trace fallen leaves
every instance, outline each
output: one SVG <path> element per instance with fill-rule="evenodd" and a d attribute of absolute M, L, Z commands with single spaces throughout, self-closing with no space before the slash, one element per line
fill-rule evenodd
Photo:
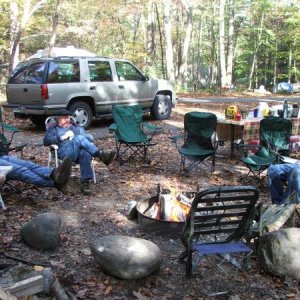
<path fill-rule="evenodd" d="M 182 125 L 184 113 L 194 110 L 223 110 L 226 105 L 214 104 L 201 104 L 193 105 L 179 104 L 173 111 L 170 122 L 166 121 L 159 122 L 163 129 L 155 138 L 159 145 L 149 148 L 149 157 L 153 162 L 149 165 L 145 165 L 138 160 L 129 162 L 121 166 L 117 162 L 113 162 L 108 169 L 102 164 L 96 164 L 97 183 L 93 187 L 93 195 L 84 197 L 80 191 L 78 181 L 74 181 L 74 191 L 65 195 L 50 188 L 40 188 L 8 196 L 5 200 L 8 209 L 0 214 L 1 247 L 17 254 L 22 253 L 23 258 L 48 261 L 53 265 L 57 276 L 63 285 L 70 288 L 79 299 L 123 300 L 127 299 L 148 300 L 180 299 L 187 300 L 206 299 L 203 295 L 203 281 L 200 276 L 189 281 L 185 279 L 185 268 L 176 260 L 183 248 L 179 239 L 171 240 L 163 236 L 158 236 L 141 231 L 136 221 L 127 220 L 127 203 L 132 200 L 138 201 L 153 196 L 156 192 L 157 183 L 162 183 L 182 191 L 194 191 L 216 185 L 228 185 L 228 182 L 237 182 L 238 174 L 230 167 L 234 164 L 239 164 L 238 160 L 229 161 L 224 158 L 216 158 L 216 171 L 212 175 L 208 169 L 195 169 L 190 177 L 179 175 L 179 155 L 169 137 L 178 131 L 177 123 Z M 163 263 L 160 271 L 144 279 L 133 281 L 119 280 L 105 274 L 93 259 L 88 244 L 98 237 L 111 234 L 122 234 L 149 239 L 161 248 L 163 255 Z M 60 237 L 60 244 L 57 250 L 53 252 L 33 250 L 23 244 L 19 231 L 21 226 L 39 213 L 48 211 L 59 213 L 63 218 L 63 227 Z M 236 286 L 232 292 L 233 295 L 239 294 L 241 299 L 273 299 L 273 294 L 282 299 L 287 298 L 292 299 L 298 293 L 291 288 L 287 288 L 281 280 L 274 282 L 270 276 L 259 273 L 260 267 L 254 264 L 249 277 L 235 282 Z M 11 118 L 14 126 L 23 124 L 22 138 L 33 142 L 25 151 L 25 156 L 43 165 L 47 164 L 47 150 L 35 144 L 42 141 L 43 134 L 27 121 L 22 121 Z M 90 130 L 94 135 L 103 137 L 99 143 L 102 148 L 109 149 L 114 148 L 114 140 L 108 136 L 106 123 L 101 123 Z M 242 293 L 239 286 L 245 286 L 249 289 Z M 228 147 L 220 147 L 220 151 L 226 153 Z M 266 195 L 261 192 L 261 200 L 267 199 Z M 206 276 L 211 270 L 206 266 Z M 24 184 L 17 183 L 18 187 L 23 188 Z"/>

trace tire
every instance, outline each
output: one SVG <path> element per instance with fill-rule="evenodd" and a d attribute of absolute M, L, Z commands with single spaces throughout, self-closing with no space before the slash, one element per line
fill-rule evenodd
<path fill-rule="evenodd" d="M 31 116 L 30 119 L 31 121 L 36 127 L 41 128 L 45 128 L 45 121 L 46 117 L 42 116 L 38 116 L 34 115 L 35 116 Z"/>
<path fill-rule="evenodd" d="M 171 102 L 170 97 L 169 95 L 157 95 L 151 108 L 151 115 L 154 119 L 159 120 L 164 120 L 169 118 L 171 114 L 172 110 L 172 106 Z"/>
<path fill-rule="evenodd" d="M 71 112 L 76 121 L 76 124 L 81 126 L 85 129 L 88 129 L 91 125 L 93 117 L 92 110 L 90 106 L 87 103 L 79 101 L 80 102 L 75 102 L 71 104 L 68 108 Z"/>

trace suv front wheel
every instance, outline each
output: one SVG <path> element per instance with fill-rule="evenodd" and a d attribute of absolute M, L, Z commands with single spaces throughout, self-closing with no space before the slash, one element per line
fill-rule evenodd
<path fill-rule="evenodd" d="M 86 129 L 88 129 L 90 126 L 92 122 L 93 115 L 92 114 L 92 110 L 90 106 L 86 103 L 81 101 L 77 102 L 75 102 L 71 104 L 68 108 L 71 112 L 76 121 L 76 124 L 81 126 Z"/>
<path fill-rule="evenodd" d="M 159 120 L 163 120 L 168 119 L 170 115 L 172 110 L 172 106 L 171 102 L 170 97 L 169 95 L 157 95 L 151 108 L 151 114 L 154 119 Z"/>

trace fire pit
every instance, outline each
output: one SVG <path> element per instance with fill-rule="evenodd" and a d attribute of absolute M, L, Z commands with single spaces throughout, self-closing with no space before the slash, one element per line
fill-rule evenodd
<path fill-rule="evenodd" d="M 189 206 L 185 203 L 184 205 L 187 206 L 185 211 L 185 215 L 183 216 L 184 220 L 178 221 L 179 220 L 173 221 L 168 215 L 167 220 L 162 217 L 162 210 L 166 215 L 166 210 L 170 210 L 170 205 L 168 206 L 166 202 L 162 203 L 162 198 L 159 192 L 158 195 L 154 196 L 149 199 L 145 199 L 138 202 L 136 207 L 138 212 L 138 224 L 144 231 L 158 234 L 171 236 L 175 237 L 179 237 L 183 230 L 185 223 L 185 218 L 189 210 Z M 157 217 L 153 217 L 153 212 L 151 216 L 150 210 L 156 205 L 159 206 Z M 194 196 L 196 193 L 188 193 L 189 196 Z"/>

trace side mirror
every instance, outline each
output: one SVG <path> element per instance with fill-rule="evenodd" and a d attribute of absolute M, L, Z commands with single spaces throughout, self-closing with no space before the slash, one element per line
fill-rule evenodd
<path fill-rule="evenodd" d="M 144 80 L 147 81 L 149 81 L 149 77 L 148 76 L 144 76 Z"/>

